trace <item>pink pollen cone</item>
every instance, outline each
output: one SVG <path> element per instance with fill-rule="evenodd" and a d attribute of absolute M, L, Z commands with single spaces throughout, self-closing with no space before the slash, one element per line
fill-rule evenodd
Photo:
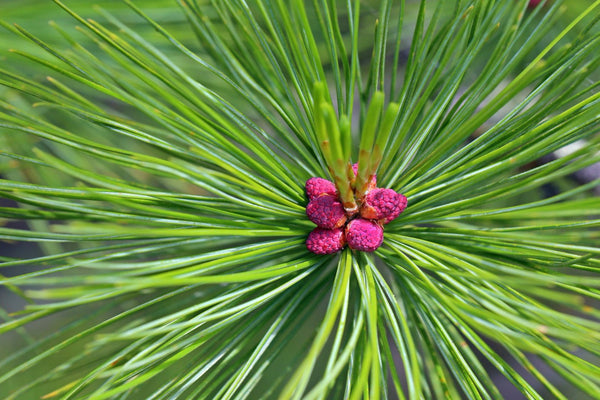
<path fill-rule="evenodd" d="M 352 249 L 355 250 L 370 252 L 374 251 L 383 243 L 383 228 L 375 222 L 361 218 L 357 218 L 349 222 L 346 227 L 346 238 L 348 246 Z"/>
<path fill-rule="evenodd" d="M 360 212 L 362 217 L 368 219 L 374 219 L 379 220 L 383 219 L 385 223 L 389 222 L 398 216 L 406 207 L 406 197 L 403 195 L 398 193 L 391 189 L 379 188 L 371 190 L 365 197 Z"/>
<path fill-rule="evenodd" d="M 346 221 L 347 218 L 342 204 L 335 195 L 322 195 L 310 201 L 306 208 L 306 213 L 309 219 L 320 228 L 331 229 L 342 227 Z"/>
<path fill-rule="evenodd" d="M 306 243 L 307 249 L 314 253 L 323 255 L 328 254 L 332 254 L 341 250 L 342 250 L 346 243 L 343 228 L 329 229 L 325 229 L 317 227 L 309 234 Z"/>
<path fill-rule="evenodd" d="M 407 197 L 402 194 L 400 194 L 400 202 L 398 207 L 389 215 L 384 219 L 384 224 L 386 224 L 390 222 L 400 215 L 406 208 L 407 204 Z"/>
<path fill-rule="evenodd" d="M 307 195 L 310 201 L 324 194 L 327 194 L 337 196 L 337 190 L 333 182 L 319 177 L 313 177 L 308 179 L 305 185 Z"/>

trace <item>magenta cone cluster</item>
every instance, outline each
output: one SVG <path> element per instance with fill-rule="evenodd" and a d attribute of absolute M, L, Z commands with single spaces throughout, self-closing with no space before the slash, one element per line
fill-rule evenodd
<path fill-rule="evenodd" d="M 332 254 L 341 250 L 347 245 L 353 250 L 371 252 L 376 250 L 383 243 L 383 225 L 388 223 L 400 215 L 407 205 L 407 200 L 405 196 L 390 189 L 376 187 L 376 177 L 373 178 L 369 185 L 369 190 L 363 199 L 358 214 L 348 215 L 345 211 L 334 184 L 324 178 L 312 177 L 306 183 L 306 191 L 309 201 L 306 210 L 308 218 L 318 226 L 309 235 L 306 242 L 307 249 L 316 254 Z M 357 163 L 354 167 L 355 175 L 357 170 Z"/>

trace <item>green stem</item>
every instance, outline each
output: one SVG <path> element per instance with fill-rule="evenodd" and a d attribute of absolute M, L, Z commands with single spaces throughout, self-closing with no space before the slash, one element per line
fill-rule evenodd
<path fill-rule="evenodd" d="M 349 160 L 351 149 L 351 136 L 350 123 L 348 119 L 345 115 L 341 115 L 339 123 L 332 104 L 330 100 L 325 96 L 325 87 L 323 82 L 316 82 L 313 87 L 315 128 L 317 137 L 330 174 L 335 184 L 342 202 L 347 214 L 351 216 L 358 212 L 358 207 L 355 200 L 352 184 L 352 180 L 348 179 Z"/>
<path fill-rule="evenodd" d="M 373 173 L 369 171 L 370 161 L 374 141 L 381 116 L 384 100 L 384 96 L 383 92 L 377 91 L 373 96 L 370 103 L 362 130 L 359 150 L 358 163 L 358 169 L 355 192 L 357 198 L 360 202 L 367 192 L 369 183 L 371 181 Z"/>

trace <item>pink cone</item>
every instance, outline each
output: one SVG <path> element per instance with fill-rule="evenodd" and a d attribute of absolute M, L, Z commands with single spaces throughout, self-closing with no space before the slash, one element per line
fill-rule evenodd
<path fill-rule="evenodd" d="M 354 250 L 370 252 L 374 251 L 383 243 L 383 228 L 377 223 L 366 219 L 358 218 L 349 222 L 346 227 L 346 240 L 349 247 Z"/>
<path fill-rule="evenodd" d="M 326 194 L 337 196 L 337 190 L 333 182 L 319 177 L 313 177 L 308 179 L 305 185 L 307 195 L 310 201 L 321 195 Z"/>
<path fill-rule="evenodd" d="M 362 217 L 368 219 L 384 220 L 385 224 L 396 218 L 406 207 L 407 202 L 405 196 L 396 192 L 391 189 L 378 188 L 371 190 L 365 197 L 360 212 Z"/>
<path fill-rule="evenodd" d="M 343 249 L 346 243 L 344 233 L 344 229 L 340 228 L 332 229 L 325 229 L 317 227 L 309 234 L 306 243 L 307 249 L 313 253 L 322 255 L 335 253 Z"/>
<path fill-rule="evenodd" d="M 342 204 L 336 196 L 326 194 L 315 198 L 314 200 L 310 201 L 306 208 L 306 213 L 309 219 L 319 227 L 321 228 L 330 229 L 338 228 L 343 226 L 347 219 L 345 211 Z"/>
<path fill-rule="evenodd" d="M 396 218 L 406 209 L 407 205 L 407 197 L 402 194 L 400 194 L 400 201 L 399 205 L 394 211 L 384 219 L 384 224 L 386 224 L 390 222 Z"/>

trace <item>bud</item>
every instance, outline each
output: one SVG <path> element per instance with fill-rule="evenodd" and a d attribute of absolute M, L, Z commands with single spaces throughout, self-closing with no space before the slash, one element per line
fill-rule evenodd
<path fill-rule="evenodd" d="M 396 218 L 404 211 L 407 206 L 407 197 L 402 194 L 400 194 L 400 202 L 398 207 L 389 215 L 384 219 L 384 224 L 386 224 L 390 222 Z"/>
<path fill-rule="evenodd" d="M 336 196 L 324 194 L 310 201 L 306 208 L 306 213 L 309 219 L 320 228 L 331 229 L 342 227 L 346 221 L 347 217 L 343 206 Z"/>
<path fill-rule="evenodd" d="M 391 189 L 377 188 L 372 190 L 365 196 L 360 212 L 362 217 L 368 219 L 383 220 L 387 223 L 396 218 L 406 207 L 407 202 L 405 196 L 396 192 Z"/>
<path fill-rule="evenodd" d="M 319 177 L 313 177 L 308 179 L 305 185 L 307 195 L 310 201 L 321 195 L 326 194 L 337 196 L 337 190 L 333 182 Z"/>
<path fill-rule="evenodd" d="M 357 218 L 349 222 L 346 227 L 346 240 L 349 247 L 354 250 L 370 252 L 374 251 L 383 243 L 383 228 L 376 222 L 361 218 Z"/>
<path fill-rule="evenodd" d="M 325 229 L 317 227 L 309 234 L 306 243 L 307 249 L 313 253 L 323 255 L 328 254 L 332 254 L 341 250 L 342 250 L 346 243 L 344 232 L 344 229 L 340 228 L 332 229 Z"/>

